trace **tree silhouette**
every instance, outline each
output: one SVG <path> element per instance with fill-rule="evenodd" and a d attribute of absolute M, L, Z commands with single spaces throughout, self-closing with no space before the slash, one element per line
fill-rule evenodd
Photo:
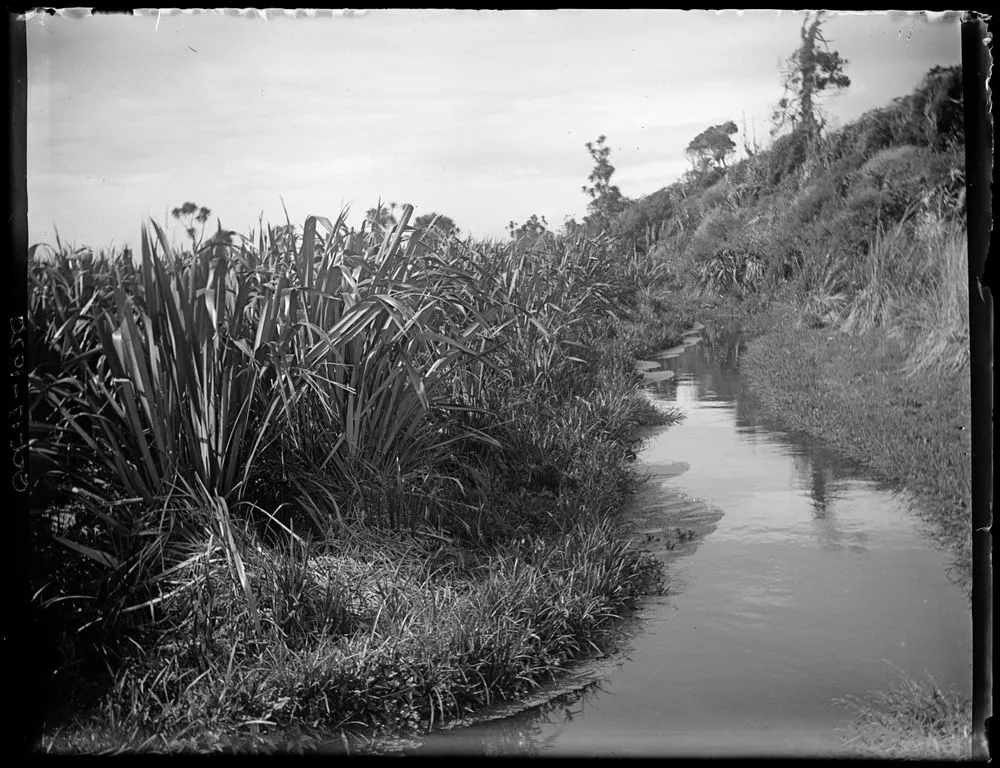
<path fill-rule="evenodd" d="M 688 145 L 686 152 L 696 167 L 706 165 L 710 162 L 714 162 L 717 167 L 726 168 L 726 157 L 735 151 L 736 145 L 730 137 L 738 131 L 736 124 L 732 120 L 728 122 L 709 127 L 696 136 Z"/>
<path fill-rule="evenodd" d="M 742 120 L 742 142 L 744 151 L 747 157 L 754 157 L 759 153 L 760 147 L 757 141 L 756 132 L 756 124 L 754 123 L 753 135 L 751 139 L 747 127 L 745 111 Z"/>
<path fill-rule="evenodd" d="M 793 130 L 801 129 L 811 136 L 817 135 L 822 128 L 824 121 L 816 100 L 826 91 L 833 89 L 839 90 L 848 87 L 851 81 L 843 71 L 848 62 L 837 52 L 830 50 L 829 43 L 823 35 L 822 28 L 824 11 L 819 10 L 814 15 L 807 13 L 800 31 L 801 44 L 797 50 L 786 59 L 783 74 L 784 94 L 772 116 L 774 125 L 772 135 L 777 133 L 789 122 Z"/>
<path fill-rule="evenodd" d="M 591 214 L 587 220 L 598 223 L 606 228 L 625 207 L 627 202 L 617 186 L 611 184 L 611 178 L 616 168 L 609 162 L 610 148 L 606 146 L 606 135 L 600 135 L 596 142 L 588 142 L 586 146 L 595 164 L 588 178 L 591 186 L 583 186 L 582 190 L 592 198 L 588 208 Z"/>

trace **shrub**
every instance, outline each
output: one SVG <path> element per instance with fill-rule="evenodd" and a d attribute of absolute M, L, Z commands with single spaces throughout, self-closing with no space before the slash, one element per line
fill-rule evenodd
<path fill-rule="evenodd" d="M 909 108 L 912 124 L 920 127 L 924 143 L 932 147 L 943 149 L 961 144 L 964 139 L 964 91 L 962 81 L 961 67 L 956 66 L 945 68 L 935 66 L 927 73 L 919 86 L 904 102 Z"/>
<path fill-rule="evenodd" d="M 849 256 L 863 253 L 869 243 L 875 238 L 879 224 L 883 219 L 883 209 L 886 199 L 882 193 L 873 189 L 865 189 L 858 191 L 853 191 L 848 197 L 843 206 L 830 221 L 821 223 L 825 230 L 822 234 L 827 240 L 829 250 Z"/>
<path fill-rule="evenodd" d="M 719 295 L 734 295 L 741 298 L 758 290 L 763 283 L 765 276 L 764 262 L 758 255 L 750 251 L 731 249 L 722 249 L 701 265 L 698 274 L 699 283 L 705 291 Z"/>
<path fill-rule="evenodd" d="M 760 154 L 742 160 L 728 170 L 726 180 L 731 190 L 729 196 L 732 204 L 738 208 L 753 205 L 766 190 L 766 172 L 765 161 Z"/>
<path fill-rule="evenodd" d="M 861 174 L 870 178 L 875 188 L 880 188 L 891 180 L 911 175 L 915 165 L 922 169 L 925 165 L 927 157 L 921 153 L 918 147 L 906 144 L 893 146 L 880 151 L 868 159 L 861 168 Z"/>
<path fill-rule="evenodd" d="M 765 281 L 772 285 L 779 285 L 793 279 L 802 269 L 805 262 L 805 254 L 814 250 L 811 244 L 806 242 L 801 231 L 794 227 L 783 225 L 771 230 L 768 237 L 760 242 L 760 251 L 766 268 Z"/>
<path fill-rule="evenodd" d="M 848 151 L 851 146 L 864 158 L 868 158 L 885 149 L 900 145 L 916 145 L 941 150 L 960 145 L 964 136 L 963 97 L 960 67 L 941 68 L 935 66 L 911 94 L 897 99 L 889 106 L 869 111 L 856 121 L 835 133 L 834 145 L 838 147 L 837 153 Z"/>
<path fill-rule="evenodd" d="M 919 134 L 914 131 L 910 118 L 906 110 L 898 105 L 872 110 L 864 115 L 849 129 L 844 132 L 844 141 L 854 143 L 860 156 L 866 159 L 885 149 L 901 144 L 919 143 Z"/>
<path fill-rule="evenodd" d="M 724 180 L 721 180 L 706 189 L 699 196 L 699 205 L 703 217 L 715 210 L 725 207 L 729 208 L 728 203 L 731 189 Z"/>
<path fill-rule="evenodd" d="M 739 217 L 730 210 L 723 208 L 716 208 L 706 213 L 693 234 L 688 248 L 693 257 L 699 261 L 712 257 L 729 243 L 731 239 L 737 235 L 741 222 Z"/>
<path fill-rule="evenodd" d="M 841 190 L 836 180 L 827 176 L 823 176 L 808 185 L 792 200 L 786 219 L 790 226 L 804 226 L 821 217 L 830 217 L 833 208 L 839 204 L 841 199 Z"/>
<path fill-rule="evenodd" d="M 759 156 L 765 165 L 767 182 L 771 187 L 777 187 L 788 181 L 807 161 L 809 154 L 809 139 L 803 131 L 794 131 L 777 138 L 769 148 Z"/>
<path fill-rule="evenodd" d="M 668 225 L 674 214 L 677 192 L 673 187 L 667 187 L 630 204 L 619 216 L 615 223 L 613 232 L 631 242 L 639 242 L 648 250 L 660 239 L 664 225 Z"/>

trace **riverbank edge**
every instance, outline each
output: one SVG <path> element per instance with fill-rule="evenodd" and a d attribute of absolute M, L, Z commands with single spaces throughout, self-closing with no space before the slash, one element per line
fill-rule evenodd
<path fill-rule="evenodd" d="M 920 504 L 917 513 L 935 539 L 954 557 L 950 575 L 969 593 L 972 575 L 970 508 L 971 504 L 971 402 L 967 370 L 947 375 L 909 377 L 900 373 L 906 352 L 882 331 L 855 337 L 829 328 L 804 328 L 785 307 L 744 316 L 752 337 L 741 365 L 743 376 L 766 416 L 819 439 L 890 484 L 908 490 Z M 939 688 L 931 677 L 901 680 L 896 686 L 845 702 L 856 716 L 849 741 L 865 757 L 969 759 L 971 755 L 972 700 Z"/>
<path fill-rule="evenodd" d="M 331 747 L 348 752 L 377 752 L 378 739 L 401 728 L 411 731 L 429 726 L 427 720 L 418 716 L 429 706 L 433 725 L 434 703 L 411 695 L 402 708 L 383 702 L 375 708 L 365 728 L 344 727 L 346 718 L 328 711 L 331 728 L 295 719 L 269 728 L 268 717 L 254 717 L 250 706 L 244 714 L 248 728 L 234 729 L 235 719 L 227 716 L 228 724 L 217 721 L 200 730 L 192 717 L 178 719 L 174 711 L 173 728 L 150 727 L 148 716 L 140 724 L 121 719 L 120 703 L 104 699 L 97 708 L 85 711 L 44 734 L 38 750 L 51 753 L 182 752 L 224 752 L 247 753 L 307 752 Z M 622 582 L 606 592 L 579 590 L 582 601 L 591 600 L 593 613 L 608 620 L 580 622 L 572 637 L 539 638 L 528 654 L 512 655 L 507 675 L 501 670 L 496 679 L 504 682 L 483 688 L 485 699 L 513 700 L 529 693 L 540 681 L 554 679 L 559 672 L 615 644 L 615 630 L 631 605 L 661 582 L 662 570 L 632 540 L 616 516 L 624 507 L 625 501 L 590 540 L 591 549 L 582 559 L 608 558 L 608 570 L 624 575 Z M 676 343 L 690 323 L 690 303 L 678 302 L 670 311 L 654 300 L 657 321 L 650 323 L 650 307 L 643 307 L 640 321 L 618 321 L 614 343 L 609 348 L 617 358 L 625 353 L 633 359 Z M 514 542 L 501 554 L 498 563 L 529 564 L 539 557 L 538 540 Z M 553 579 L 548 593 L 539 595 L 541 603 L 567 603 L 566 585 Z M 404 656 L 374 671 L 388 680 L 408 671 Z M 436 587 L 445 592 L 468 586 L 439 573 Z M 435 685 L 422 693 L 441 700 L 455 695 L 445 685 Z M 670 423 L 669 414 L 656 416 L 648 405 L 645 416 L 649 419 L 636 424 Z M 131 672 L 132 677 L 156 672 L 155 659 Z M 191 697 L 189 687 L 168 703 L 176 709 Z M 552 550 L 564 545 L 553 536 L 542 544 Z M 634 395 L 642 388 L 637 374 L 630 379 Z M 621 377 L 610 377 L 612 390 L 623 387 Z M 238 679 L 244 670 L 229 668 L 227 675 Z M 628 467 L 618 468 L 635 477 L 634 458 Z M 402 557 L 417 560 L 422 553 L 411 550 Z M 181 681 L 193 676 L 180 670 L 175 675 Z M 369 687 L 377 690 L 380 679 L 368 680 Z M 120 717 L 106 718 L 109 706 Z M 459 708 L 463 714 L 474 713 L 474 708 Z M 284 719 L 272 711 L 270 721 Z M 154 695 L 152 688 L 138 693 Z M 120 684 L 112 693 L 123 694 Z M 519 616 L 507 616 L 515 624 Z"/>
<path fill-rule="evenodd" d="M 828 329 L 776 324 L 751 340 L 742 363 L 742 373 L 767 417 L 780 420 L 786 427 L 815 436 L 838 452 L 872 471 L 879 479 L 913 493 L 919 503 L 918 514 L 933 530 L 933 534 L 954 556 L 954 575 L 966 589 L 971 584 L 971 466 L 971 406 L 967 371 L 945 375 L 905 377 L 899 370 L 906 352 L 883 332 L 854 336 Z"/>

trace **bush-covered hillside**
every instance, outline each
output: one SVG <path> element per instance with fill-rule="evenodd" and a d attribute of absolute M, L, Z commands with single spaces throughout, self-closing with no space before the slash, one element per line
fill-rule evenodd
<path fill-rule="evenodd" d="M 756 318 L 755 324 L 775 327 L 752 344 L 744 364 L 745 378 L 771 414 L 792 428 L 812 432 L 884 478 L 916 492 L 936 529 L 954 549 L 958 574 L 968 581 L 971 564 L 968 513 L 971 496 L 970 470 L 969 333 L 962 82 L 960 69 L 934 67 L 912 93 L 833 132 L 794 130 L 728 168 L 702 161 L 680 181 L 631 204 L 614 222 L 618 235 L 663 260 L 676 293 L 697 292 Z"/>
<path fill-rule="evenodd" d="M 911 343 L 911 363 L 917 367 L 939 362 L 947 367 L 961 366 L 968 327 L 964 295 L 941 295 L 947 269 L 965 276 L 965 228 L 963 115 L 961 69 L 934 67 L 915 91 L 823 137 L 799 130 L 779 137 L 769 146 L 727 169 L 704 165 L 694 168 L 681 180 L 630 205 L 615 221 L 615 231 L 639 248 L 652 250 L 668 262 L 677 285 L 716 295 L 768 299 L 778 296 L 799 301 L 804 319 L 814 326 L 837 324 L 848 331 L 892 326 Z M 926 327 L 928 305 L 940 326 Z M 946 344 L 953 335 L 960 344 Z"/>

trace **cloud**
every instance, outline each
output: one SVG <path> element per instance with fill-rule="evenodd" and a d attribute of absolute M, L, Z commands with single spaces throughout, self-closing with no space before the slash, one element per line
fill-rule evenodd
<path fill-rule="evenodd" d="M 764 141 L 771 107 L 781 94 L 777 63 L 795 49 L 801 13 L 644 11 L 375 11 L 360 19 L 261 20 L 216 14 L 40 20 L 28 24 L 30 221 L 33 228 L 50 216 L 90 237 L 136 234 L 138 218 L 190 199 L 218 210 L 227 222 L 254 224 L 261 208 L 282 218 L 278 194 L 286 196 L 292 215 L 336 211 L 345 200 L 364 210 L 382 198 L 413 201 L 453 217 L 465 231 L 502 234 L 505 223 L 539 213 L 554 221 L 584 212 L 588 198 L 579 191 L 593 165 L 584 144 L 607 134 L 618 184 L 629 197 L 652 192 L 685 170 L 684 146 L 707 125 L 746 117 Z M 832 15 L 827 29 L 834 46 L 848 59 L 852 87 L 825 107 L 845 121 L 908 91 L 932 65 L 959 62 L 957 24 L 929 24 L 918 16 Z"/>

